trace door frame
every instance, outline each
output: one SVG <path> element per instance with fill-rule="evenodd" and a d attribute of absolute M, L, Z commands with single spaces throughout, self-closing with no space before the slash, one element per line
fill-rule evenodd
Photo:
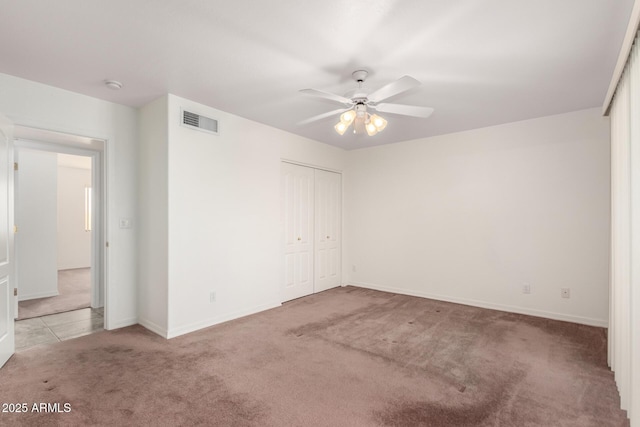
<path fill-rule="evenodd" d="M 36 136 L 26 136 L 14 135 L 14 150 L 25 149 L 90 157 L 92 162 L 92 214 L 93 220 L 91 241 L 91 280 L 92 284 L 91 301 L 91 306 L 95 308 L 105 306 L 104 315 L 105 327 L 108 323 L 107 297 L 109 290 L 107 275 L 107 253 L 105 249 L 107 232 L 107 211 L 106 184 L 107 180 L 106 155 L 107 141 L 103 139 L 89 138 L 89 142 L 79 141 L 77 136 L 70 134 L 63 134 L 59 132 L 16 126 L 16 128 L 26 129 L 27 135 L 30 129 L 37 131 Z M 19 273 L 16 262 L 15 270 L 16 284 L 19 293 Z M 15 298 L 15 313 L 17 317 L 18 299 Z M 47 132 L 56 137 L 47 139 Z M 14 216 L 14 221 L 18 226 L 19 218 Z M 68 140 L 64 140 L 64 135 L 68 135 Z"/>

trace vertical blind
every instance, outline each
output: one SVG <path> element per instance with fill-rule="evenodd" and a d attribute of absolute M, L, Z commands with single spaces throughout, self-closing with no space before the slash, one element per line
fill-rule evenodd
<path fill-rule="evenodd" d="M 610 297 L 608 355 L 609 364 L 614 372 L 621 399 L 621 405 L 628 413 L 632 427 L 640 426 L 640 61 L 638 57 L 640 50 L 640 37 L 636 33 L 636 38 L 623 73 L 618 84 L 611 106 L 611 249 L 610 272 Z"/>

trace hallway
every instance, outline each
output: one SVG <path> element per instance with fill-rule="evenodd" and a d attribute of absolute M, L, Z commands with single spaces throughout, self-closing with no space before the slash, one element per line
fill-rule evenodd
<path fill-rule="evenodd" d="M 90 307 L 91 303 L 91 268 L 80 268 L 76 269 L 62 270 L 58 271 L 58 296 L 28 300 L 19 302 L 18 316 L 18 320 L 21 320 Z"/>

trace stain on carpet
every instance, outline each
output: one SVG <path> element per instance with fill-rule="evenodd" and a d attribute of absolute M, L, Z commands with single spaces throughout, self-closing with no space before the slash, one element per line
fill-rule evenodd
<path fill-rule="evenodd" d="M 374 411 L 374 420 L 384 425 L 464 426 L 492 424 L 498 419 L 505 425 L 515 421 L 537 425 L 553 423 L 553 415 L 541 415 L 527 408 L 538 406 L 561 418 L 566 416 L 564 405 L 573 400 L 569 395 L 583 392 L 578 413 L 590 414 L 587 420 L 566 425 L 598 425 L 607 418 L 606 408 L 615 408 L 615 391 L 601 397 L 603 404 L 590 399 L 590 390 L 608 390 L 605 384 L 611 382 L 611 374 L 606 365 L 606 337 L 602 329 L 588 326 L 401 295 L 392 295 L 385 300 L 377 299 L 370 304 L 346 313 L 337 314 L 287 330 L 288 336 L 301 340 L 319 339 L 338 347 L 357 352 L 401 372 L 403 376 L 417 382 L 428 394 L 417 400 L 411 395 L 390 401 L 384 411 Z M 580 372 L 599 372 L 598 376 L 585 380 Z"/>
<path fill-rule="evenodd" d="M 126 333 L 122 331 L 107 335 L 112 342 L 101 343 L 94 341 L 92 346 L 83 346 L 76 339 L 54 353 L 55 347 L 47 348 L 55 355 L 50 364 L 39 364 L 37 368 L 27 368 L 30 364 L 25 363 L 22 373 L 26 378 L 37 379 L 38 386 L 34 387 L 28 382 L 24 383 L 25 394 L 13 389 L 11 399 L 29 402 L 68 402 L 73 405 L 70 413 L 46 413 L 2 414 L 0 426 L 7 422 L 14 425 L 148 425 L 147 420 L 162 420 L 162 425 L 205 425 L 207 414 L 215 414 L 214 418 L 219 425 L 239 426 L 258 425 L 268 411 L 268 407 L 249 393 L 234 391 L 214 366 L 222 362 L 223 357 L 220 351 L 203 342 L 189 346 L 181 346 L 179 341 L 144 340 L 145 331 L 134 326 Z M 14 382 L 19 379 L 21 369 L 18 365 L 10 377 L 4 380 Z M 0 399 L 9 397 L 4 390 L 0 390 Z M 17 359 L 27 361 L 23 356 L 18 355 Z"/>
<path fill-rule="evenodd" d="M 383 411 L 374 411 L 374 418 L 378 424 L 389 426 L 460 426 L 480 426 L 489 421 L 493 425 L 502 407 L 507 400 L 507 396 L 526 377 L 526 370 L 515 368 L 510 371 L 497 375 L 478 385 L 473 393 L 462 397 L 444 396 L 439 401 L 397 401 L 390 403 Z"/>

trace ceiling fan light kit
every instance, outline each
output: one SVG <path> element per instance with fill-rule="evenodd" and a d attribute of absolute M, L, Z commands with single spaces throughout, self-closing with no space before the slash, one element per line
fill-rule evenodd
<path fill-rule="evenodd" d="M 353 78 L 358 84 L 358 89 L 351 91 L 350 95 L 344 96 L 312 89 L 300 90 L 304 93 L 342 103 L 346 106 L 346 109 L 332 111 L 315 116 L 299 123 L 305 124 L 332 116 L 337 113 L 341 113 L 340 120 L 334 127 L 335 131 L 342 136 L 353 123 L 353 133 L 360 134 L 366 132 L 369 136 L 373 136 L 385 129 L 387 125 L 387 120 L 377 114 L 372 114 L 367 110 L 421 118 L 425 118 L 431 115 L 433 108 L 389 103 L 381 103 L 381 101 L 421 85 L 417 80 L 409 76 L 405 76 L 369 94 L 364 91 L 362 86 L 368 74 L 366 70 L 357 70 L 352 73 Z"/>
<path fill-rule="evenodd" d="M 357 103 L 353 108 L 341 114 L 339 122 L 333 128 L 342 136 L 352 123 L 356 122 L 354 125 L 354 133 L 362 133 L 361 129 L 365 129 L 368 135 L 372 136 L 383 130 L 387 124 L 387 120 L 375 114 L 371 115 L 367 111 L 365 103 Z"/>

